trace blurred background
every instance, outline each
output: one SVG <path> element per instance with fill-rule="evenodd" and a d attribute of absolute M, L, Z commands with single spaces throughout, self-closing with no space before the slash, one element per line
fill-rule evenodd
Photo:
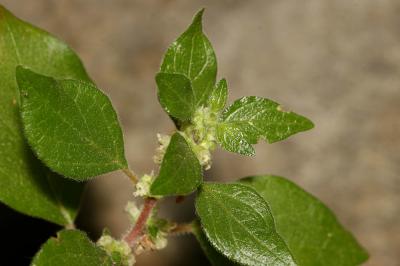
<path fill-rule="evenodd" d="M 250 0 L 191 1 L 179 0 L 37 0 L 33 1 L 1 0 L 3 4 L 17 16 L 51 32 L 68 43 L 81 57 L 90 75 L 110 97 L 119 114 L 125 134 L 126 154 L 132 168 L 139 174 L 149 173 L 154 167 L 152 156 L 157 145 L 156 133 L 169 133 L 174 127 L 157 102 L 154 77 L 166 48 L 189 24 L 194 13 L 205 6 L 204 28 L 216 51 L 219 67 L 219 78 L 227 78 L 230 90 L 229 102 L 244 95 L 256 95 L 270 98 L 299 113 L 311 118 L 317 126 L 313 130 L 272 145 L 261 143 L 256 146 L 256 157 L 248 158 L 219 150 L 215 153 L 213 169 L 205 173 L 210 180 L 232 181 L 247 175 L 272 173 L 289 178 L 319 198 L 335 211 L 340 221 L 355 234 L 360 243 L 367 248 L 371 256 L 366 265 L 400 265 L 400 15 L 400 2 L 396 0 L 298 0 Z M 132 189 L 128 180 L 120 172 L 101 177 L 89 183 L 82 212 L 79 218 L 80 227 L 89 231 L 95 239 L 103 227 L 109 227 L 114 235 L 118 237 L 126 229 L 127 221 L 123 208 L 127 200 L 132 198 Z M 171 239 L 167 249 L 139 258 L 138 265 L 208 265 L 192 236 Z M 21 223 L 19 232 L 6 234 L 16 236 L 16 240 L 7 239 L 9 247 L 34 246 L 46 240 L 34 235 L 41 228 L 52 235 L 57 228 L 36 219 L 25 220 L 22 216 L 1 205 L 2 219 L 0 225 L 2 233 Z M 191 198 L 178 205 L 172 199 L 163 203 L 161 215 L 181 221 L 190 221 L 194 216 Z M 19 256 L 11 251 L 4 256 Z"/>

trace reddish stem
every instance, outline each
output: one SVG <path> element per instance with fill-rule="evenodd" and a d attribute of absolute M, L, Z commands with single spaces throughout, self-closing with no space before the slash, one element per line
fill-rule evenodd
<path fill-rule="evenodd" d="M 125 241 L 132 247 L 139 238 L 142 235 L 145 228 L 146 223 L 150 216 L 153 208 L 156 206 L 157 200 L 154 198 L 146 198 L 144 201 L 144 205 L 143 207 L 136 223 L 132 229 L 124 238 Z"/>

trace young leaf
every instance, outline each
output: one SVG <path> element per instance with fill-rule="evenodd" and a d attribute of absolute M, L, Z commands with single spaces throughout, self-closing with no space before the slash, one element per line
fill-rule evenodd
<path fill-rule="evenodd" d="M 21 102 L 21 115 L 25 133 L 29 143 L 36 154 L 46 165 L 54 171 L 77 180 L 84 180 L 97 175 L 119 169 L 127 168 L 127 163 L 125 159 L 122 134 L 116 114 L 109 99 L 91 83 L 72 80 L 58 80 L 38 74 L 25 68 L 17 67 L 16 76 L 20 92 Z"/>
<path fill-rule="evenodd" d="M 227 98 L 228 91 L 227 87 L 227 83 L 225 79 L 221 79 L 216 85 L 210 96 L 209 103 L 210 108 L 215 112 L 218 112 L 222 110 L 225 106 Z"/>
<path fill-rule="evenodd" d="M 230 260 L 226 257 L 217 251 L 209 242 L 209 241 L 202 230 L 199 221 L 197 221 L 192 224 L 193 232 L 202 249 L 209 260 L 212 266 L 227 266 L 240 265 Z"/>
<path fill-rule="evenodd" d="M 213 246 L 227 257 L 244 265 L 295 265 L 294 261 L 286 244 L 276 231 L 273 218 L 268 205 L 261 196 L 257 194 L 255 190 L 249 187 L 239 184 L 227 184 L 205 183 L 202 186 L 196 201 L 196 210 L 201 222 L 204 231 Z"/>
<path fill-rule="evenodd" d="M 251 143 L 247 139 L 245 133 L 241 131 L 241 129 L 237 127 L 224 124 L 218 124 L 217 127 L 216 134 L 218 143 L 222 146 L 225 150 L 245 155 L 254 155 L 255 151 Z"/>
<path fill-rule="evenodd" d="M 83 232 L 76 230 L 64 230 L 59 232 L 57 238 L 51 238 L 46 242 L 35 256 L 32 262 L 32 266 L 76 266 L 84 265 L 87 266 L 109 266 L 113 265 L 111 258 L 107 255 L 105 251 L 95 245 Z"/>
<path fill-rule="evenodd" d="M 162 106 L 167 113 L 173 117 L 183 120 L 187 120 L 191 118 L 194 111 L 194 96 L 190 80 L 183 75 L 179 74 L 158 73 L 156 77 L 156 81 L 158 86 L 158 92 L 159 100 Z"/>
<path fill-rule="evenodd" d="M 333 213 L 320 201 L 290 181 L 281 177 L 273 176 L 256 176 L 243 179 L 241 182 L 254 188 L 268 203 L 275 218 L 276 226 L 278 232 L 286 242 L 291 252 L 299 265 L 309 266 L 310 265 L 325 265 L 330 266 L 359 265 L 368 259 L 368 253 L 360 246 L 352 235 L 342 227 Z"/>
<path fill-rule="evenodd" d="M 0 5 L 0 148 L 0 201 L 16 210 L 29 215 L 42 218 L 61 225 L 67 225 L 74 219 L 79 205 L 80 193 L 84 184 L 78 184 L 49 172 L 35 157 L 26 143 L 20 124 L 19 103 L 19 95 L 15 77 L 15 70 L 17 65 L 23 64 L 44 74 L 61 78 L 72 78 L 90 81 L 79 59 L 73 51 L 63 43 L 49 34 L 18 19 Z M 68 187 L 68 192 L 61 190 L 63 186 Z"/>
<path fill-rule="evenodd" d="M 254 155 L 254 150 L 250 144 L 256 144 L 260 138 L 264 138 L 270 143 L 276 142 L 284 139 L 296 133 L 313 128 L 313 123 L 308 119 L 295 113 L 283 111 L 280 105 L 268 99 L 251 96 L 236 100 L 233 104 L 223 111 L 221 120 L 217 127 L 217 140 L 226 150 L 246 155 Z"/>
<path fill-rule="evenodd" d="M 213 89 L 216 80 L 217 66 L 216 57 L 209 41 L 202 31 L 202 17 L 204 10 L 200 10 L 195 16 L 192 23 L 189 27 L 168 49 L 163 60 L 161 67 L 161 72 L 179 74 L 183 74 L 191 81 L 194 95 L 194 100 L 195 108 L 206 103 Z"/>
<path fill-rule="evenodd" d="M 159 174 L 151 186 L 150 193 L 155 196 L 180 195 L 185 195 L 194 191 L 202 182 L 202 172 L 200 164 L 196 156 L 191 149 L 191 148 L 184 138 L 179 133 L 175 133 L 171 138 L 170 142 L 167 149 L 162 162 Z"/>

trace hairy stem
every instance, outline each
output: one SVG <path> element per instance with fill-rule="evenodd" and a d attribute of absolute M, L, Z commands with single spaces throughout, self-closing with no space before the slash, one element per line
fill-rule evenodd
<path fill-rule="evenodd" d="M 157 201 L 155 198 L 147 198 L 144 200 L 144 204 L 140 214 L 134 226 L 128 234 L 124 237 L 124 241 L 128 243 L 130 247 L 133 247 L 141 236 L 142 236 L 147 221 L 150 217 L 153 209 L 156 205 Z"/>

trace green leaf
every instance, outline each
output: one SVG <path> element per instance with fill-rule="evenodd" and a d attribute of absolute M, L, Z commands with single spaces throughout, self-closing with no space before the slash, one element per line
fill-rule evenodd
<path fill-rule="evenodd" d="M 211 94 L 209 101 L 209 105 L 210 107 L 214 112 L 218 112 L 222 110 L 225 106 L 227 99 L 228 90 L 227 87 L 227 83 L 225 79 L 221 79 L 217 84 Z"/>
<path fill-rule="evenodd" d="M 113 265 L 111 258 L 107 255 L 105 251 L 95 245 L 83 232 L 76 230 L 64 230 L 59 232 L 57 238 L 51 238 L 46 242 L 35 256 L 32 262 L 32 266 L 76 266 L 109 266 Z"/>
<path fill-rule="evenodd" d="M 194 191 L 202 182 L 202 170 L 199 161 L 189 145 L 186 141 L 185 138 L 178 133 L 175 133 L 171 138 L 171 139 L 165 154 L 160 169 L 160 173 L 151 186 L 150 193 L 155 196 L 180 195 L 185 195 Z"/>
<path fill-rule="evenodd" d="M 160 72 L 182 74 L 186 76 L 191 81 L 194 95 L 194 100 L 195 108 L 205 104 L 207 101 L 213 89 L 216 80 L 217 66 L 216 57 L 209 41 L 202 31 L 202 17 L 204 10 L 200 10 L 195 16 L 192 23 L 189 27 L 168 49 L 162 63 Z"/>
<path fill-rule="evenodd" d="M 197 213 L 200 218 L 203 229 L 207 237 L 215 248 L 229 258 L 242 264 L 259 266 L 260 265 L 295 265 L 289 250 L 285 243 L 276 231 L 273 218 L 268 205 L 261 196 L 257 194 L 255 190 L 247 186 L 239 184 L 227 184 L 205 183 L 202 186 L 196 201 L 196 209 Z"/>
<path fill-rule="evenodd" d="M 47 33 L 20 20 L 15 17 L 0 5 L 0 116 L 0 201 L 20 212 L 36 217 L 42 218 L 61 225 L 67 225 L 74 219 L 79 205 L 79 198 L 83 183 L 78 184 L 71 180 L 67 180 L 50 172 L 35 158 L 25 140 L 21 127 L 19 109 L 19 95 L 15 75 L 16 66 L 23 64 L 41 73 L 62 78 L 73 78 L 90 81 L 78 57 L 69 47 Z M 68 193 L 60 188 L 68 186 Z"/>
<path fill-rule="evenodd" d="M 192 223 L 193 233 L 195 236 L 205 254 L 209 260 L 212 266 L 221 266 L 238 265 L 240 264 L 238 264 L 232 261 L 231 261 L 226 257 L 220 253 L 212 246 L 207 238 L 201 228 L 200 222 L 198 221 L 194 221 L 196 222 Z"/>
<path fill-rule="evenodd" d="M 81 195 L 83 192 L 84 187 L 84 183 L 79 183 L 61 176 L 47 169 L 45 173 L 46 177 L 46 180 L 50 188 L 50 191 L 45 191 L 56 203 L 58 208 L 57 212 L 49 209 L 45 217 L 54 217 L 55 220 L 58 215 L 58 212 L 60 212 L 63 218 L 63 222 L 59 222 L 60 224 L 70 226 L 74 224 L 74 221 L 78 213 L 81 201 Z M 27 193 L 24 190 L 23 194 Z"/>
<path fill-rule="evenodd" d="M 156 77 L 156 81 L 158 86 L 158 92 L 159 100 L 162 106 L 167 113 L 172 116 L 179 119 L 183 120 L 187 120 L 191 118 L 194 111 L 194 96 L 190 80 L 183 75 L 179 74 L 158 73 Z"/>
<path fill-rule="evenodd" d="M 218 143 L 222 146 L 225 150 L 245 155 L 254 155 L 255 151 L 251 143 L 247 140 L 247 136 L 243 133 L 239 127 L 231 126 L 228 124 L 218 124 L 217 127 L 216 133 Z"/>
<path fill-rule="evenodd" d="M 319 265 L 333 266 L 358 265 L 367 260 L 368 256 L 367 252 L 359 245 L 354 237 L 346 230 L 340 224 L 334 214 L 320 201 L 290 181 L 278 176 L 255 176 L 242 180 L 243 184 L 251 185 L 268 203 L 275 218 L 277 230 L 287 244 L 298 264 L 306 266 Z"/>
<path fill-rule="evenodd" d="M 279 104 L 267 99 L 253 96 L 237 99 L 233 104 L 223 111 L 220 122 L 217 126 L 217 139 L 221 146 L 227 150 L 245 155 L 254 155 L 254 150 L 250 144 L 256 144 L 260 138 L 264 138 L 270 143 L 276 142 L 285 139 L 293 134 L 311 129 L 315 125 L 308 119 L 295 113 L 284 111 Z"/>
<path fill-rule="evenodd" d="M 117 116 L 108 97 L 99 90 L 91 83 L 67 79 L 63 80 L 57 80 L 46 76 L 40 75 L 18 66 L 16 74 L 21 100 L 21 115 L 25 133 L 29 143 L 36 154 L 46 165 L 54 171 L 77 180 L 84 180 L 94 176 L 115 170 L 127 168 L 127 164 L 124 154 L 124 149 L 122 133 Z"/>

